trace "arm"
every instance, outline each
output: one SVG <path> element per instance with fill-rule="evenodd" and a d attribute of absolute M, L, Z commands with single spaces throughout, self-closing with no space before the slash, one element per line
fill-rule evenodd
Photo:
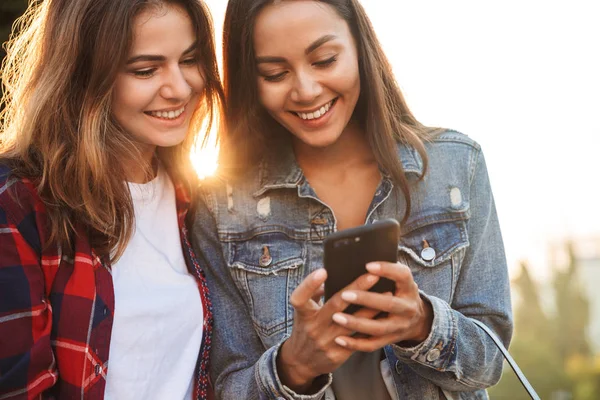
<path fill-rule="evenodd" d="M 45 391 L 55 384 L 58 376 L 54 356 L 50 342 L 51 320 L 51 308 L 45 293 L 45 282 L 41 262 L 40 250 L 36 245 L 39 241 L 33 213 L 23 218 L 18 217 L 25 212 L 5 194 L 0 200 L 0 399 L 41 399 Z M 9 210 L 18 210 L 16 218 Z"/>
<path fill-rule="evenodd" d="M 352 352 L 337 345 L 334 340 L 338 335 L 351 333 L 347 329 L 336 325 L 331 319 L 331 315 L 346 308 L 349 304 L 336 294 L 322 306 L 312 300 L 326 278 L 326 273 L 322 268 L 312 272 L 296 287 L 289 300 L 294 309 L 294 321 L 291 336 L 267 350 L 256 332 L 247 306 L 237 288 L 223 257 L 222 249 L 216 234 L 215 222 L 204 204 L 198 204 L 193 235 L 198 254 L 205 262 L 207 279 L 211 292 L 214 320 L 214 330 L 211 357 L 211 374 L 214 380 L 217 396 L 222 398 L 273 399 L 321 399 L 331 382 L 331 373 L 349 357 Z M 347 288 L 367 290 L 377 282 L 378 277 L 366 273 L 350 284 Z M 373 317 L 377 312 L 372 310 L 360 310 L 360 315 Z"/>
<path fill-rule="evenodd" d="M 356 292 L 348 293 L 353 303 L 388 312 L 387 317 L 376 320 L 360 319 L 352 315 L 338 314 L 333 317 L 338 323 L 371 336 L 367 338 L 340 337 L 343 345 L 354 350 L 373 351 L 390 343 L 400 361 L 420 375 L 448 391 L 470 391 L 486 388 L 497 383 L 501 376 L 503 360 L 502 355 L 491 339 L 472 320 L 477 319 L 489 326 L 507 346 L 512 332 L 512 326 L 509 283 L 502 241 L 484 161 L 481 153 L 477 151 L 475 163 L 471 170 L 471 217 L 467 225 L 470 245 L 466 251 L 452 304 L 418 290 L 408 266 L 388 263 L 375 263 L 367 265 L 367 269 L 374 274 L 396 281 L 396 293 L 392 297 L 374 293 Z"/>
<path fill-rule="evenodd" d="M 216 233 L 215 221 L 202 200 L 198 198 L 194 228 L 192 234 L 194 245 L 203 264 L 210 290 L 214 316 L 213 337 L 211 351 L 211 373 L 217 398 L 231 399 L 235 398 L 246 399 L 321 399 L 326 386 L 312 396 L 296 394 L 290 390 L 284 388 L 277 374 L 276 361 L 281 344 L 266 350 L 254 329 L 252 321 L 243 299 L 233 280 L 223 257 L 222 249 Z"/>
<path fill-rule="evenodd" d="M 404 348 L 393 346 L 396 354 L 401 360 L 418 373 L 444 389 L 452 391 L 466 391 L 490 387 L 497 383 L 502 373 L 503 357 L 493 342 L 471 319 L 477 319 L 484 323 L 508 346 L 512 333 L 512 320 L 509 282 L 504 249 L 494 203 L 483 154 L 478 150 L 472 175 L 470 199 L 471 217 L 467 226 L 470 244 L 463 260 L 452 305 L 438 298 L 421 293 L 423 297 L 431 303 L 434 313 L 432 329 L 427 339 L 421 344 L 411 348 Z"/>

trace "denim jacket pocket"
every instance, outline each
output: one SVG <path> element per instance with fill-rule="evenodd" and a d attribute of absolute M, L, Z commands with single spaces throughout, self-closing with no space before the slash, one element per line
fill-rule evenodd
<path fill-rule="evenodd" d="M 464 213 L 448 213 L 448 215 L 438 215 L 433 222 L 426 222 L 419 224 L 412 224 L 412 229 L 401 236 L 398 248 L 399 252 L 398 256 L 399 261 L 409 266 L 419 287 L 428 294 L 433 295 L 451 303 L 465 250 L 469 245 L 466 225 L 468 214 Z"/>
<path fill-rule="evenodd" d="M 248 240 L 230 242 L 228 263 L 233 277 L 249 306 L 254 324 L 262 340 L 267 347 L 277 343 L 282 333 L 291 327 L 293 318 L 293 309 L 289 304 L 289 297 L 302 278 L 303 267 L 306 259 L 306 246 L 304 242 L 292 240 L 283 233 L 276 232 L 260 234 Z M 281 305 L 287 303 L 287 308 Z"/>

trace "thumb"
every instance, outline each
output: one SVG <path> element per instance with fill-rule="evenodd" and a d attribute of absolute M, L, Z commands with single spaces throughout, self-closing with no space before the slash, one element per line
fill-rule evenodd
<path fill-rule="evenodd" d="M 324 269 L 320 268 L 310 274 L 299 284 L 290 297 L 290 303 L 294 308 L 297 313 L 301 314 L 314 311 L 315 304 L 312 300 L 313 297 L 318 295 L 318 293 L 327 278 L 327 274 Z"/>

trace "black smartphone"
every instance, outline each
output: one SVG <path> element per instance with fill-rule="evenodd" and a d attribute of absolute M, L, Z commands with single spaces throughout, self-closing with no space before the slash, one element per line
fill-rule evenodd
<path fill-rule="evenodd" d="M 373 261 L 397 262 L 398 248 L 400 233 L 399 223 L 394 219 L 386 219 L 369 224 L 336 232 L 326 237 L 324 241 L 324 266 L 328 274 L 325 284 L 325 301 L 362 275 L 367 273 L 366 264 Z M 382 293 L 395 291 L 395 283 L 391 280 L 382 278 L 369 290 Z M 353 304 L 343 312 L 350 313 L 357 311 L 361 307 Z"/>

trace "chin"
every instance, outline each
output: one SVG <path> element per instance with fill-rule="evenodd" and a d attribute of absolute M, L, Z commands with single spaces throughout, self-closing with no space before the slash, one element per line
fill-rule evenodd
<path fill-rule="evenodd" d="M 185 132 L 172 134 L 166 133 L 161 134 L 163 135 L 158 135 L 154 141 L 154 144 L 159 147 L 172 147 L 180 144 L 186 139 L 187 135 L 187 129 Z"/>
<path fill-rule="evenodd" d="M 296 138 L 303 144 L 311 148 L 318 149 L 324 149 L 331 146 L 335 144 L 336 140 L 313 140 L 305 138 L 299 137 Z"/>
<path fill-rule="evenodd" d="M 318 148 L 326 148 L 333 145 L 337 142 L 341 135 L 333 135 L 325 133 L 314 132 L 314 133 L 297 136 L 297 138 L 305 144 L 311 147 Z"/>

